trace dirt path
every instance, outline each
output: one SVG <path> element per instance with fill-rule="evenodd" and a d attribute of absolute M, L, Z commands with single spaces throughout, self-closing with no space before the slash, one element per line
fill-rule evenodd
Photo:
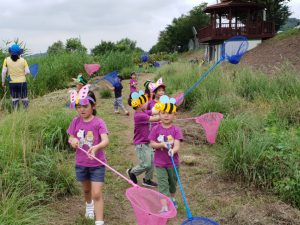
<path fill-rule="evenodd" d="M 222 174 L 218 149 L 213 146 L 204 145 L 201 140 L 197 142 L 193 141 L 188 141 L 183 143 L 181 153 L 181 165 L 180 169 L 181 177 L 185 190 L 193 215 L 198 216 L 210 217 L 224 225 L 295 225 L 300 224 L 300 211 L 280 201 L 274 196 L 265 194 L 254 188 L 245 188 L 242 183 L 232 182 L 230 178 Z M 125 171 L 137 161 L 132 143 L 133 131 L 133 110 L 130 108 L 130 116 L 121 115 L 113 115 L 112 103 L 113 99 L 100 99 L 98 106 L 100 115 L 107 123 L 110 130 L 110 139 L 114 140 L 114 145 L 107 152 L 109 164 L 125 175 Z M 108 171 L 104 194 L 105 198 L 105 220 L 107 225 L 135 225 L 135 220 L 133 211 L 125 195 L 126 188 L 131 187 L 123 180 Z M 49 207 L 55 216 L 50 217 L 48 224 L 71 225 L 77 224 L 82 225 L 95 224 L 91 221 L 88 221 L 83 218 L 84 208 L 84 204 L 81 196 L 72 196 L 56 202 Z M 179 201 L 179 206 L 177 218 L 169 221 L 168 225 L 178 225 L 186 216 L 184 207 L 178 190 L 177 198 Z M 192 130 L 197 134 L 201 135 L 200 131 L 196 129 L 192 123 L 182 122 L 178 122 L 179 126 L 188 132 Z M 145 79 L 154 79 L 154 73 L 140 76 L 139 82 L 141 88 Z M 128 81 L 123 81 L 124 90 L 124 104 L 125 99 L 128 95 Z M 180 114 L 179 113 L 178 118 L 189 116 Z"/>

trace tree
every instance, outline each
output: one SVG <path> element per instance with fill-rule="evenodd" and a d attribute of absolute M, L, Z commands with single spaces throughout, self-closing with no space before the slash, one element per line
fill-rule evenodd
<path fill-rule="evenodd" d="M 58 42 L 54 42 L 51 46 L 48 47 L 47 53 L 50 54 L 59 54 L 65 51 L 65 49 L 64 45 L 62 41 L 56 41 Z"/>
<path fill-rule="evenodd" d="M 182 52 L 188 50 L 188 44 L 189 40 L 193 38 L 193 34 L 192 29 L 193 26 L 198 29 L 207 25 L 210 18 L 202 11 L 206 8 L 207 4 L 203 3 L 195 7 L 190 11 L 188 15 L 182 15 L 181 17 L 173 19 L 172 24 L 167 26 L 165 30 L 160 32 L 158 43 L 151 48 L 150 53 L 163 52 L 172 52 L 177 51 Z"/>
<path fill-rule="evenodd" d="M 137 47 L 136 46 L 136 41 L 131 40 L 128 38 L 123 38 L 115 44 L 115 43 L 108 41 L 109 42 L 103 41 L 101 41 L 101 43 L 97 45 L 91 50 L 92 54 L 97 55 L 101 55 L 110 52 L 114 51 L 125 52 L 123 51 L 130 52 L 137 51 L 141 52 L 143 50 Z"/>
<path fill-rule="evenodd" d="M 116 43 L 116 46 L 117 50 L 122 51 L 134 51 L 136 47 L 136 41 L 133 41 L 128 38 L 124 38 L 122 39 Z"/>
<path fill-rule="evenodd" d="M 262 4 L 266 7 L 267 11 L 267 20 L 270 21 L 274 21 L 275 23 L 275 30 L 278 31 L 281 25 L 282 26 L 283 25 L 291 14 L 291 13 L 287 4 L 291 0 L 257 0 L 257 2 Z"/>
<path fill-rule="evenodd" d="M 86 47 L 82 45 L 81 40 L 78 38 L 71 38 L 66 40 L 66 51 L 71 52 L 76 52 L 74 51 L 82 52 L 86 53 L 87 52 L 87 48 Z"/>
<path fill-rule="evenodd" d="M 281 31 L 285 31 L 293 28 L 299 25 L 300 25 L 300 19 L 294 18 L 289 18 L 285 21 L 287 22 L 282 26 L 280 28 Z"/>
<path fill-rule="evenodd" d="M 101 43 L 95 46 L 91 51 L 92 54 L 95 55 L 102 55 L 108 52 L 115 51 L 116 49 L 115 44 L 112 42 L 108 41 L 108 42 L 105 41 L 101 41 Z"/>

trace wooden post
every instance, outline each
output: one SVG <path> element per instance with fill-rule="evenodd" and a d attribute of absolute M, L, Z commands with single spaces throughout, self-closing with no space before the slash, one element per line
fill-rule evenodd
<path fill-rule="evenodd" d="M 246 26 L 246 35 L 249 35 L 250 29 L 250 23 L 251 25 L 250 16 L 251 18 L 250 12 L 250 8 L 248 8 L 248 11 L 247 18 L 245 26 Z"/>
<path fill-rule="evenodd" d="M 232 11 L 230 7 L 229 12 L 228 18 L 229 20 L 229 28 L 230 36 L 234 36 L 232 34 L 232 32 L 233 34 L 231 25 L 232 21 Z"/>

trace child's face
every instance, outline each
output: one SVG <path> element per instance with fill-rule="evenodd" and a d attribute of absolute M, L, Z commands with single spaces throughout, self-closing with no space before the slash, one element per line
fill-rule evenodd
<path fill-rule="evenodd" d="M 159 87 L 156 92 L 155 97 L 156 95 L 156 99 L 158 99 L 165 94 L 165 89 L 163 87 Z"/>
<path fill-rule="evenodd" d="M 93 113 L 93 108 L 94 110 L 95 106 L 92 106 L 90 103 L 86 105 L 77 105 L 75 106 L 78 113 L 80 117 L 84 119 L 88 119 L 92 117 Z"/>
<path fill-rule="evenodd" d="M 78 83 L 76 86 L 78 92 L 84 85 L 82 83 Z"/>
<path fill-rule="evenodd" d="M 136 78 L 136 74 L 132 74 L 131 77 L 131 78 L 135 80 Z"/>
<path fill-rule="evenodd" d="M 147 108 L 148 102 L 145 103 L 140 106 L 140 107 L 142 110 L 146 110 Z"/>
<path fill-rule="evenodd" d="M 170 114 L 164 111 L 160 111 L 159 115 L 160 115 L 161 122 L 166 125 L 168 125 L 172 124 L 174 119 L 175 119 L 175 113 L 172 113 Z"/>

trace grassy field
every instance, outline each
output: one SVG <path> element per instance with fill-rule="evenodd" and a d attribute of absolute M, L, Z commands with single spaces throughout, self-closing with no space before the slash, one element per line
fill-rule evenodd
<path fill-rule="evenodd" d="M 194 90 L 189 94 L 179 109 L 179 118 L 199 115 L 211 111 L 222 112 L 224 116 L 216 144 L 212 146 L 207 145 L 203 137 L 198 141 L 203 132 L 198 125 L 191 123 L 178 123 L 185 132 L 190 132 L 191 136 L 190 140 L 183 144 L 182 156 L 192 156 L 194 160 L 191 165 L 182 160 L 182 179 L 193 214 L 210 217 L 222 224 L 299 224 L 300 220 L 299 210 L 289 205 L 300 208 L 300 174 L 299 170 L 300 154 L 300 80 L 295 71 L 289 68 L 284 68 L 276 75 L 269 77 L 264 74 L 235 66 L 223 65 L 214 71 Z M 76 113 L 65 108 L 67 90 L 52 93 L 31 101 L 29 111 L 8 113 L 9 99 L 2 98 L 1 105 L 6 111 L 1 111 L 0 126 L 0 225 L 71 224 L 86 225 L 94 223 L 83 218 L 83 202 L 79 194 L 80 190 L 74 176 L 74 153 L 67 145 L 66 130 L 71 120 Z M 131 143 L 133 130 L 131 117 L 113 114 L 112 98 L 102 99 L 97 91 L 99 115 L 104 118 L 110 131 L 110 145 L 107 151 L 109 163 L 124 174 L 127 168 L 136 163 L 134 148 Z M 31 96 L 42 95 L 57 89 L 57 80 L 64 80 L 59 88 L 65 88 L 71 77 L 81 69 L 83 62 L 94 62 L 84 57 L 73 58 L 67 55 L 62 64 L 57 58 L 51 65 L 45 60 L 39 59 L 44 68 L 53 66 L 53 70 L 47 70 L 40 74 L 44 76 L 42 80 L 29 80 Z M 134 224 L 133 212 L 124 194 L 128 184 L 111 173 L 107 173 L 107 184 L 105 190 L 105 217 L 109 224 Z M 171 95 L 180 91 L 186 91 L 210 65 L 200 66 L 182 62 L 165 66 L 158 71 L 156 78 L 162 76 L 167 86 L 167 93 Z M 169 223 L 176 225 L 186 217 L 183 204 L 181 200 L 177 218 Z M 144 74 L 140 79 L 140 88 L 146 78 L 154 79 L 154 75 Z M 79 66 L 60 73 L 65 67 L 65 63 Z M 125 91 L 123 96 L 128 96 L 128 83 L 124 81 Z M 280 197 L 286 204 L 278 200 L 276 196 Z"/>
<path fill-rule="evenodd" d="M 300 156 L 300 131 L 299 127 L 300 121 L 300 80 L 296 72 L 289 68 L 285 68 L 273 77 L 269 77 L 261 73 L 238 67 L 227 65 L 215 70 L 197 87 L 188 95 L 182 109 L 191 111 L 195 115 L 200 115 L 207 112 L 220 112 L 224 114 L 225 118 L 222 122 L 219 133 L 219 144 L 223 151 L 223 169 L 237 179 L 242 179 L 249 185 L 253 184 L 278 194 L 284 200 L 300 208 L 300 172 L 299 168 Z M 159 74 L 168 85 L 168 91 L 174 93 L 180 90 L 185 91 L 198 79 L 200 74 L 207 70 L 209 65 L 200 68 L 189 64 L 173 64 L 162 69 Z"/>

